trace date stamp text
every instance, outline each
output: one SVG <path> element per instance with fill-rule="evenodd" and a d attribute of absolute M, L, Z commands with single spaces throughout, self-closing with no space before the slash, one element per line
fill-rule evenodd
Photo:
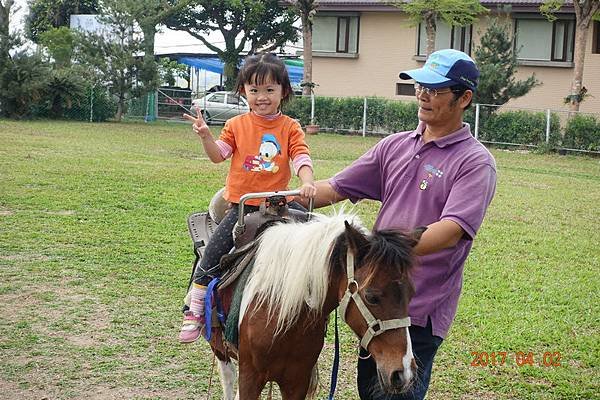
<path fill-rule="evenodd" d="M 562 356 L 560 352 L 546 352 L 538 354 L 533 352 L 525 352 L 519 351 L 515 352 L 497 351 L 488 352 L 486 351 L 471 351 L 471 361 L 470 365 L 474 367 L 502 366 L 506 364 L 513 364 L 519 367 L 528 366 L 555 367 L 560 367 Z"/>

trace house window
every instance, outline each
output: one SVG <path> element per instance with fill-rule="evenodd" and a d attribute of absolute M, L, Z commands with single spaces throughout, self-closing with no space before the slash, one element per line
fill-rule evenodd
<path fill-rule="evenodd" d="M 561 19 L 551 22 L 545 19 L 516 19 L 515 24 L 515 34 L 516 36 L 515 47 L 518 54 L 518 59 L 523 60 L 546 61 L 562 61 L 573 62 L 574 39 L 575 25 L 574 20 Z"/>
<path fill-rule="evenodd" d="M 415 96 L 415 90 L 414 83 L 407 84 L 405 83 L 396 83 L 396 95 L 413 96 Z"/>
<path fill-rule="evenodd" d="M 596 54 L 600 54 L 600 21 L 594 21 L 593 30 L 592 49 L 592 53 Z"/>
<path fill-rule="evenodd" d="M 462 51 L 470 55 L 471 49 L 472 25 L 469 25 L 465 27 L 455 26 L 450 26 L 442 21 L 436 21 L 436 29 L 435 50 L 450 48 Z M 427 47 L 427 36 L 425 24 L 421 23 L 418 27 L 417 52 L 417 56 L 425 56 Z"/>
<path fill-rule="evenodd" d="M 326 16 L 316 16 L 313 21 L 313 51 L 341 53 L 358 53 L 359 17 L 350 15 Z"/>

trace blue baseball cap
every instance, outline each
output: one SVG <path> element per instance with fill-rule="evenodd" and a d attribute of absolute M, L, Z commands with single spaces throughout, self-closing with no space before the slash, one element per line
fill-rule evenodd
<path fill-rule="evenodd" d="M 418 83 L 426 87 L 437 88 L 443 88 L 459 84 L 463 85 L 473 91 L 475 91 L 478 83 L 479 71 L 473 59 L 463 52 L 452 49 L 443 49 L 432 53 L 422 68 L 401 72 L 398 76 L 402 79 L 413 79 Z"/>

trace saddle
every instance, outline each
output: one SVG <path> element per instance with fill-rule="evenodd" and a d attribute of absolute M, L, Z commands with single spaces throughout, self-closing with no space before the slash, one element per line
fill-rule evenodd
<path fill-rule="evenodd" d="M 259 211 L 245 214 L 243 230 L 238 225 L 234 230 L 234 249 L 221 258 L 219 270 L 226 271 L 220 278 L 216 287 L 223 306 L 223 310 L 227 316 L 225 327 L 217 317 L 219 310 L 213 309 L 211 323 L 212 327 L 223 329 L 225 340 L 237 348 L 237 330 L 241 299 L 245 285 L 254 264 L 254 259 L 257 248 L 257 239 L 264 230 L 277 223 L 293 221 L 299 221 L 306 222 L 309 217 L 308 213 L 289 208 L 284 196 L 271 196 L 259 207 Z M 226 207 L 219 203 L 222 199 L 222 192 L 217 192 L 209 208 L 209 212 L 199 212 L 191 214 L 188 218 L 188 227 L 190 236 L 192 240 L 195 257 L 193 264 L 188 288 L 192 284 L 194 273 L 204 254 L 204 250 L 223 215 L 218 212 L 226 212 Z"/>

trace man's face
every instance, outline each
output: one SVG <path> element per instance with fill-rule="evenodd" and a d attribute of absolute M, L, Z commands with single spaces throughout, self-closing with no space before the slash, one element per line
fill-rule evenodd
<path fill-rule="evenodd" d="M 463 104 L 462 97 L 455 101 L 454 94 L 450 88 L 440 88 L 432 91 L 416 89 L 416 97 L 418 101 L 419 107 L 418 115 L 419 119 L 427 124 L 443 124 L 447 122 L 455 120 L 462 115 L 463 111 L 462 107 L 467 105 Z"/>

